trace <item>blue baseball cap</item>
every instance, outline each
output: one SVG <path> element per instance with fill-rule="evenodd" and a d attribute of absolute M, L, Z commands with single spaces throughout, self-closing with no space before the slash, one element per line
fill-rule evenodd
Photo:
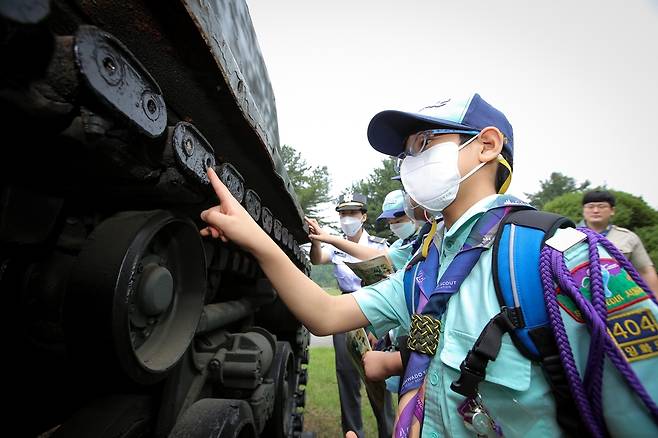
<path fill-rule="evenodd" d="M 404 206 L 404 196 L 402 190 L 395 190 L 388 193 L 385 198 L 382 207 L 383 212 L 379 216 L 376 220 L 385 219 L 391 219 L 400 217 L 405 215 Z"/>
<path fill-rule="evenodd" d="M 375 115 L 370 122 L 367 130 L 368 140 L 375 150 L 391 156 L 396 156 L 404 151 L 404 143 L 407 137 L 418 132 L 431 129 L 446 129 L 446 134 L 479 131 L 489 126 L 494 126 L 502 132 L 506 139 L 503 148 L 509 155 L 513 157 L 513 130 L 511 125 L 504 114 L 489 104 L 476 93 L 469 96 L 444 99 L 423 108 L 417 112 L 407 112 L 392 110 L 383 111 Z"/>

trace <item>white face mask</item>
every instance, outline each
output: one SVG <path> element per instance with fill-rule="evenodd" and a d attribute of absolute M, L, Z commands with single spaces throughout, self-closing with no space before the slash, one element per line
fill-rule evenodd
<path fill-rule="evenodd" d="M 401 179 L 406 191 L 413 200 L 432 214 L 438 214 L 455 200 L 460 184 L 487 163 L 481 163 L 461 178 L 458 167 L 458 152 L 478 137 L 474 137 L 460 146 L 453 142 L 442 143 L 424 151 L 417 156 L 406 156 L 401 164 L 400 171 Z"/>
<path fill-rule="evenodd" d="M 405 239 L 413 235 L 416 230 L 416 226 L 414 222 L 408 221 L 410 222 L 394 223 L 389 225 L 392 232 L 400 239 Z"/>
<path fill-rule="evenodd" d="M 405 214 L 409 217 L 415 222 L 416 220 L 414 209 L 416 207 L 412 204 L 413 202 L 410 198 L 408 193 L 405 190 L 403 193 L 403 207 Z"/>
<path fill-rule="evenodd" d="M 341 228 L 345 235 L 349 237 L 352 237 L 357 234 L 362 225 L 362 221 L 357 218 L 349 216 L 345 216 L 340 218 L 340 222 Z"/>

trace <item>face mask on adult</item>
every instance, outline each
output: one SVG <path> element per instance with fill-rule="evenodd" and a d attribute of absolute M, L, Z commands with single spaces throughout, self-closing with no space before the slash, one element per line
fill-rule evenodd
<path fill-rule="evenodd" d="M 351 237 L 357 234 L 362 225 L 362 221 L 355 217 L 348 216 L 340 217 L 340 225 L 343 232 L 346 236 Z"/>
<path fill-rule="evenodd" d="M 432 214 L 439 214 L 454 201 L 458 192 L 460 183 L 465 180 L 487 163 L 481 163 L 462 177 L 459 172 L 458 163 L 458 152 L 478 137 L 477 135 L 460 146 L 453 142 L 442 143 L 424 151 L 418 155 L 405 157 L 401 164 L 400 171 L 401 179 L 406 191 L 413 200 Z"/>
<path fill-rule="evenodd" d="M 411 221 L 407 221 L 409 222 L 395 223 L 389 225 L 392 232 L 400 239 L 405 239 L 409 237 L 415 233 L 416 227 L 415 223 Z"/>

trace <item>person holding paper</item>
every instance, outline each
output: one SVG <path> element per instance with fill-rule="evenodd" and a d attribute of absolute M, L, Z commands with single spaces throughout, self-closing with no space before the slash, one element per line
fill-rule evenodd
<path fill-rule="evenodd" d="M 372 251 L 377 255 L 385 252 L 387 245 L 385 239 L 369 235 L 363 228 L 367 215 L 366 197 L 361 194 L 354 194 L 350 199 L 342 199 L 336 207 L 340 220 L 341 228 L 345 236 L 344 238 L 336 236 L 335 245 L 322 248 L 320 239 L 311 239 L 310 259 L 313 264 L 333 264 L 335 276 L 342 294 L 348 294 L 361 288 L 363 281 L 346 266 L 344 262 L 358 262 L 361 258 L 350 255 L 339 248 L 341 242 L 349 242 L 358 247 Z M 361 413 L 360 376 L 353 364 L 346 346 L 345 332 L 333 334 L 333 341 L 335 352 L 336 375 L 338 384 L 343 432 L 354 431 L 359 437 L 363 437 L 364 433 Z M 385 391 L 384 409 L 377 408 L 378 402 L 367 391 L 371 407 L 376 418 L 380 437 L 390 437 L 393 432 L 394 412 L 392 406 L 390 392 Z M 307 219 L 311 235 L 328 234 L 322 230 L 316 221 Z"/>
<path fill-rule="evenodd" d="M 360 244 L 348 239 L 344 239 L 339 236 L 330 234 L 323 230 L 314 219 L 306 218 L 310 232 L 309 237 L 312 242 L 322 242 L 327 243 L 357 259 L 364 260 L 372 259 L 381 255 L 386 255 L 395 270 L 401 269 L 411 256 L 413 244 L 424 221 L 423 209 L 417 212 L 408 206 L 405 210 L 405 195 L 403 190 L 394 190 L 387 194 L 382 206 L 382 213 L 376 220 L 386 220 L 391 230 L 398 238 L 390 247 L 378 248 L 374 246 Z M 414 215 L 413 219 L 409 214 Z"/>

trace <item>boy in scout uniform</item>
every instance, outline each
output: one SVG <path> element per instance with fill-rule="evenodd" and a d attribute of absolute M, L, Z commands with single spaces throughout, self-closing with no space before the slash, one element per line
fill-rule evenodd
<path fill-rule="evenodd" d="M 469 400 L 450 388 L 460 378 L 460 365 L 490 320 L 501 312 L 492 276 L 492 251 L 486 250 L 495 230 L 496 213 L 507 214 L 507 209 L 524 203 L 508 195 L 502 195 L 509 183 L 514 144 L 512 127 L 505 115 L 476 94 L 463 97 L 446 99 L 431 104 L 417 112 L 385 111 L 374 116 L 368 128 L 368 140 L 377 151 L 399 158 L 402 183 L 410 197 L 432 215 L 442 213 L 443 225 L 432 229 L 423 249 L 427 255 L 410 285 L 420 292 L 419 299 L 435 306 L 440 330 L 436 330 L 437 346 L 424 365 L 410 380 L 423 383 L 404 392 L 408 382 L 403 378 L 395 437 L 417 436 L 422 432 L 424 438 L 475 436 L 473 421 L 477 413 L 480 424 L 479 436 L 559 436 L 563 434 L 556 420 L 556 404 L 541 366 L 521 354 L 507 334 L 502 337 L 500 350 L 494 362 L 490 362 L 479 388 L 477 410 L 464 403 Z M 405 269 L 378 283 L 341 296 L 330 296 L 298 270 L 281 250 L 253 220 L 219 180 L 213 171 L 209 169 L 209 177 L 220 201 L 219 205 L 203 212 L 200 217 L 209 225 L 200 233 L 236 243 L 253 254 L 279 294 L 291 311 L 317 336 L 369 326 L 379 337 L 394 327 L 413 328 L 411 314 L 424 304 L 417 302 L 410 313 L 407 303 Z M 612 435 L 656 430 L 650 419 L 627 390 L 620 376 L 604 371 L 604 417 Z M 570 268 L 587 260 L 587 248 L 579 247 L 569 262 Z M 587 350 L 575 342 L 573 348 L 580 367 L 587 361 Z M 611 396 L 624 399 L 623 405 L 609 403 Z M 481 239 L 475 241 L 470 238 L 479 233 Z M 566 322 L 572 326 L 579 324 L 576 320 Z M 647 299 L 637 305 L 651 305 Z M 639 364 L 651 366 L 651 360 Z M 432 292 L 428 301 L 426 291 Z"/>
<path fill-rule="evenodd" d="M 360 437 L 364 436 L 361 412 L 361 382 L 358 372 L 353 364 L 346 347 L 345 333 L 334 333 L 333 338 L 335 357 L 336 375 L 338 386 L 341 411 L 341 419 L 344 432 L 353 431 Z M 387 248 L 386 240 L 376 236 L 370 236 L 363 227 L 367 215 L 366 197 L 361 194 L 354 194 L 350 199 L 340 201 L 336 208 L 342 230 L 345 236 L 342 240 L 362 246 L 366 249 L 384 252 Z M 321 241 L 313 239 L 311 244 L 310 259 L 313 264 L 334 264 L 334 273 L 340 289 L 343 294 L 349 294 L 361 288 L 361 279 L 352 272 L 344 263 L 361 261 L 334 246 L 321 247 Z M 390 392 L 385 391 L 384 410 L 378 409 L 374 400 L 368 395 L 373 412 L 376 418 L 380 437 L 391 437 L 394 417 Z M 307 219 L 310 229 L 314 232 L 324 234 L 316 221 Z"/>

